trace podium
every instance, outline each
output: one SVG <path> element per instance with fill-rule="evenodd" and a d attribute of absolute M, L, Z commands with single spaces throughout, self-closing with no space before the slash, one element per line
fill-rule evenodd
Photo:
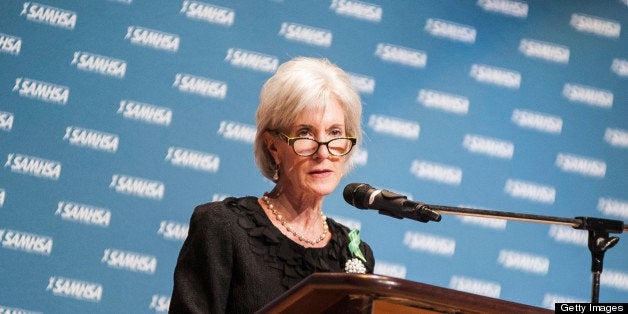
<path fill-rule="evenodd" d="M 357 274 L 335 273 L 314 273 L 284 293 L 256 313 L 405 313 L 509 313 L 554 313 L 550 310 L 454 290 L 386 276 Z"/>

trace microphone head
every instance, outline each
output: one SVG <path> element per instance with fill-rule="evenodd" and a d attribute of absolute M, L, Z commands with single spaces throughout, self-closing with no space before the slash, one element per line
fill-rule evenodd
<path fill-rule="evenodd" d="M 360 209 L 368 209 L 368 202 L 370 191 L 374 191 L 375 189 L 369 185 L 364 183 L 350 183 L 344 188 L 343 195 L 344 200 L 351 205 L 356 207 Z"/>

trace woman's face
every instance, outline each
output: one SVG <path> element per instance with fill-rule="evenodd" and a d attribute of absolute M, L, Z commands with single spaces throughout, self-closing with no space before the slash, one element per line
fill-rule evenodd
<path fill-rule="evenodd" d="M 325 145 L 321 145 L 314 155 L 306 157 L 297 155 L 289 144 L 278 136 L 272 136 L 271 144 L 275 147 L 268 147 L 279 166 L 280 184 L 284 190 L 295 195 L 302 193 L 312 197 L 329 195 L 337 186 L 342 178 L 345 160 L 346 156 L 332 156 Z M 347 136 L 346 132 L 344 111 L 337 100 L 333 99 L 323 108 L 311 109 L 300 113 L 293 126 L 286 130 L 282 130 L 288 137 L 305 137 L 325 142 L 334 138 Z"/>

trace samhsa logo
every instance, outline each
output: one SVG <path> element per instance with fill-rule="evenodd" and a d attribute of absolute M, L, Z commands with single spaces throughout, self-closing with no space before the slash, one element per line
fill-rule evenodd
<path fill-rule="evenodd" d="M 406 139 L 415 140 L 419 138 L 420 126 L 417 122 L 409 121 L 397 118 L 380 115 L 371 115 L 369 118 L 368 126 L 378 133 L 384 133 L 399 137 L 406 138 Z"/>
<path fill-rule="evenodd" d="M 524 2 L 520 1 L 500 0 L 478 0 L 477 5 L 481 7 L 486 11 L 507 15 L 519 18 L 526 18 L 528 13 L 528 4 Z"/>
<path fill-rule="evenodd" d="M 514 198 L 528 199 L 528 200 L 541 203 L 553 204 L 555 200 L 556 194 L 556 189 L 553 187 L 525 181 L 522 180 L 508 179 L 505 184 L 504 189 L 505 193 L 509 195 Z"/>
<path fill-rule="evenodd" d="M 13 55 L 19 55 L 19 54 L 21 50 L 22 43 L 22 39 L 21 38 L 2 33 L 0 33 L 0 52 L 1 52 Z"/>
<path fill-rule="evenodd" d="M 562 130 L 563 121 L 561 117 L 530 111 L 518 109 L 514 109 L 511 117 L 511 121 L 522 128 L 526 128 L 544 132 L 556 134 L 560 134 Z"/>
<path fill-rule="evenodd" d="M 20 14 L 21 16 L 25 16 L 27 20 L 34 22 L 45 24 L 61 28 L 72 30 L 75 28 L 77 20 L 77 15 L 75 12 L 41 4 L 32 2 L 24 2 L 22 10 Z"/>
<path fill-rule="evenodd" d="M 614 94 L 610 91 L 582 85 L 577 84 L 565 83 L 563 90 L 563 96 L 569 100 L 573 102 L 578 102 L 590 105 L 608 109 L 612 107 L 614 99 Z"/>
<path fill-rule="evenodd" d="M 293 41 L 300 42 L 316 46 L 324 47 L 326 48 L 331 46 L 333 38 L 333 34 L 328 30 L 293 23 L 283 22 L 278 35 L 283 37 L 288 40 Z"/>
<path fill-rule="evenodd" d="M 460 185 L 462 180 L 463 173 L 461 168 L 422 160 L 413 160 L 410 169 L 410 173 L 421 179 L 429 180 L 451 185 Z"/>
<path fill-rule="evenodd" d="M 220 160 L 219 156 L 210 153 L 177 147 L 169 147 L 165 160 L 175 166 L 196 170 L 210 172 L 217 172 L 220 165 Z"/>
<path fill-rule="evenodd" d="M 188 224 L 181 223 L 173 221 L 161 221 L 160 226 L 156 234 L 162 235 L 164 239 L 171 240 L 183 241 L 187 237 L 189 228 Z"/>
<path fill-rule="evenodd" d="M 157 259 L 153 256 L 137 253 L 108 248 L 104 250 L 104 253 L 101 262 L 112 268 L 121 269 L 136 272 L 151 274 L 154 274 L 157 266 Z"/>
<path fill-rule="evenodd" d="M 111 181 L 109 188 L 112 189 L 118 193 L 132 195 L 137 197 L 158 200 L 163 199 L 165 191 L 165 186 L 162 182 L 156 181 L 124 175 L 114 174 Z"/>
<path fill-rule="evenodd" d="M 0 314 L 42 314 L 42 312 L 33 311 L 25 309 L 19 308 L 14 308 L 1 305 L 0 306 Z"/>
<path fill-rule="evenodd" d="M 122 100 L 116 113 L 121 115 L 126 119 L 141 121 L 147 123 L 165 126 L 169 126 L 172 121 L 173 113 L 171 109 L 165 107 L 161 107 L 136 101 L 132 100 Z"/>
<path fill-rule="evenodd" d="M 374 91 L 376 83 L 375 78 L 355 73 L 349 73 L 352 85 L 358 92 L 366 94 L 372 94 Z"/>
<path fill-rule="evenodd" d="M 180 14 L 184 14 L 187 18 L 224 26 L 229 27 L 233 25 L 235 17 L 235 13 L 232 9 L 216 6 L 211 4 L 198 1 L 191 1 L 185 0 L 180 11 Z"/>
<path fill-rule="evenodd" d="M 628 148 L 628 130 L 624 130 L 616 128 L 606 128 L 604 136 L 605 141 L 612 146 L 622 148 Z"/>
<path fill-rule="evenodd" d="M 217 133 L 221 135 L 226 139 L 240 141 L 248 143 L 253 143 L 256 135 L 256 126 L 237 122 L 223 120 L 220 123 L 219 129 Z"/>
<path fill-rule="evenodd" d="M 158 50 L 162 50 L 170 52 L 177 52 L 179 48 L 180 40 L 179 35 L 167 33 L 138 26 L 129 26 L 124 39 L 136 45 L 152 48 Z"/>
<path fill-rule="evenodd" d="M 603 19 L 598 17 L 590 16 L 582 14 L 575 13 L 571 15 L 570 25 L 577 30 L 581 32 L 585 32 L 601 36 L 612 38 L 619 38 L 621 30 L 621 24 L 615 21 Z"/>
<path fill-rule="evenodd" d="M 208 78 L 196 76 L 188 74 L 178 73 L 176 76 L 172 86 L 182 92 L 198 95 L 204 97 L 210 97 L 220 99 L 224 99 L 226 96 L 228 87 L 226 83 Z"/>
<path fill-rule="evenodd" d="M 62 105 L 66 105 L 68 101 L 70 91 L 68 87 L 45 82 L 27 78 L 21 78 L 16 78 L 16 80 L 12 91 L 18 92 L 19 96 L 55 103 Z"/>
<path fill-rule="evenodd" d="M 547 234 L 557 242 L 569 243 L 582 246 L 587 246 L 588 241 L 588 237 L 587 233 L 582 230 L 578 230 L 573 228 L 564 226 L 552 225 Z"/>
<path fill-rule="evenodd" d="M 78 127 L 70 126 L 66 128 L 66 132 L 63 138 L 64 141 L 68 141 L 69 144 L 76 146 L 89 148 L 95 150 L 103 151 L 111 153 L 117 152 L 119 141 L 119 135 Z"/>
<path fill-rule="evenodd" d="M 212 195 L 212 202 L 222 201 L 223 200 L 229 197 L 231 195 L 219 193 L 216 193 Z"/>
<path fill-rule="evenodd" d="M 153 311 L 157 312 L 168 312 L 171 300 L 171 296 L 161 295 L 153 295 L 149 307 L 149 309 L 155 310 Z"/>
<path fill-rule="evenodd" d="M 469 216 L 456 216 L 463 224 L 468 224 L 478 226 L 483 228 L 487 228 L 499 230 L 505 230 L 507 224 L 507 220 L 490 218 L 479 217 Z M 464 205 L 460 205 L 461 207 L 472 208 L 478 208 L 478 206 Z M 485 207 L 481 209 L 486 209 Z"/>
<path fill-rule="evenodd" d="M 380 22 L 382 17 L 383 11 L 381 6 L 363 2 L 352 0 L 333 0 L 329 8 L 337 13 L 336 14 L 355 18 L 373 22 Z"/>
<path fill-rule="evenodd" d="M 24 252 L 49 256 L 51 253 L 53 246 L 53 240 L 51 237 L 39 235 L 7 229 L 0 229 L 0 244 L 2 248 L 16 250 Z"/>
<path fill-rule="evenodd" d="M 479 64 L 473 64 L 470 71 L 469 76 L 475 79 L 476 81 L 505 87 L 515 89 L 519 89 L 521 82 L 521 74 L 518 72 L 500 68 Z"/>
<path fill-rule="evenodd" d="M 8 155 L 7 160 L 4 167 L 9 169 L 11 172 L 34 176 L 35 177 L 44 178 L 54 180 L 58 180 L 60 176 L 62 167 L 61 163 L 59 162 L 26 155 L 12 153 Z"/>
<path fill-rule="evenodd" d="M 449 257 L 453 256 L 455 252 L 456 242 L 454 239 L 418 232 L 407 231 L 404 236 L 403 244 L 413 250 L 419 250 L 438 255 L 449 256 Z"/>
<path fill-rule="evenodd" d="M 126 72 L 127 64 L 125 61 L 86 52 L 75 52 L 72 60 L 70 64 L 76 66 L 77 69 L 85 71 L 118 78 L 123 78 Z"/>
<path fill-rule="evenodd" d="M 111 210 L 104 208 L 100 208 L 89 205 L 63 201 L 59 201 L 58 206 L 54 214 L 64 220 L 103 227 L 108 227 L 111 220 Z"/>
<path fill-rule="evenodd" d="M 118 174 L 114 174 L 111 178 L 111 182 L 108 187 L 121 194 L 127 194 L 143 198 L 147 198 L 157 200 L 163 199 L 166 188 L 162 182 L 122 175 Z"/>
<path fill-rule="evenodd" d="M 71 298 L 83 301 L 100 302 L 102 298 L 103 288 L 101 284 L 89 282 L 81 280 L 66 278 L 58 276 L 49 277 L 49 282 L 46 291 L 50 291 L 53 295 L 63 297 Z"/>
<path fill-rule="evenodd" d="M 555 165 L 563 171 L 568 172 L 577 173 L 586 176 L 601 178 L 605 176 L 607 167 L 606 163 L 602 160 L 594 159 L 586 157 L 573 155 L 573 154 L 562 153 L 558 153 L 555 161 Z"/>
<path fill-rule="evenodd" d="M 615 199 L 607 197 L 602 197 L 598 199 L 597 210 L 606 215 L 616 216 L 621 217 L 628 220 L 628 201 L 625 200 Z"/>
<path fill-rule="evenodd" d="M 462 96 L 450 94 L 438 91 L 426 89 L 421 89 L 418 94 L 417 98 L 417 102 L 422 103 L 425 107 L 438 109 L 462 115 L 468 114 L 469 102 L 468 98 Z"/>
<path fill-rule="evenodd" d="M 552 62 L 567 64 L 569 61 L 570 55 L 570 51 L 568 47 L 553 44 L 529 39 L 521 39 L 519 46 L 519 51 L 527 57 L 537 58 L 546 60 Z"/>
<path fill-rule="evenodd" d="M 624 77 L 628 76 L 628 60 L 620 59 L 613 59 L 613 61 L 611 65 L 611 70 L 619 76 Z"/>
<path fill-rule="evenodd" d="M 243 68 L 251 69 L 251 70 L 269 73 L 273 73 L 278 69 L 279 61 L 277 57 L 272 56 L 236 48 L 229 48 L 224 61 L 229 62 L 233 66 Z"/>
<path fill-rule="evenodd" d="M 524 272 L 535 273 L 541 275 L 546 275 L 549 269 L 550 262 L 547 257 L 516 251 L 501 249 L 497 261 L 497 262 L 505 268 L 510 269 L 519 270 Z"/>
<path fill-rule="evenodd" d="M 471 278 L 463 276 L 457 276 L 455 275 L 450 278 L 449 288 L 457 290 L 485 296 L 495 298 L 499 298 L 501 291 L 501 286 L 499 283 Z"/>
<path fill-rule="evenodd" d="M 375 53 L 375 55 L 384 61 L 395 63 L 417 68 L 425 68 L 427 60 L 427 55 L 425 52 L 416 50 L 409 48 L 394 45 L 383 43 L 378 43 Z"/>
<path fill-rule="evenodd" d="M 426 22 L 424 29 L 433 36 L 438 37 L 445 38 L 470 44 L 472 44 L 475 42 L 477 33 L 476 29 L 473 27 L 439 19 L 429 18 Z"/>
<path fill-rule="evenodd" d="M 366 149 L 358 147 L 352 154 L 350 161 L 353 165 L 358 166 L 366 166 L 368 162 L 368 152 Z"/>
<path fill-rule="evenodd" d="M 13 126 L 14 119 L 14 115 L 13 113 L 0 111 L 0 130 L 7 131 L 11 131 Z"/>
<path fill-rule="evenodd" d="M 493 138 L 478 135 L 470 134 L 465 134 L 462 146 L 470 152 L 477 153 L 499 158 L 508 159 L 512 159 L 514 152 L 514 144 L 511 142 Z"/>
<path fill-rule="evenodd" d="M 628 273 L 624 272 L 617 271 L 615 270 L 609 269 L 604 271 L 600 279 L 601 284 L 604 286 L 610 287 L 621 290 L 628 291 Z"/>
<path fill-rule="evenodd" d="M 378 260 L 378 261 L 375 267 L 374 273 L 399 278 L 406 278 L 407 271 L 407 267 L 403 264 L 394 263 L 382 261 Z"/>

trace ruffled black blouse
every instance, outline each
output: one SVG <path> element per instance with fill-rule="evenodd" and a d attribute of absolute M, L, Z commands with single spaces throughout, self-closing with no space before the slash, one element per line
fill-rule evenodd
<path fill-rule="evenodd" d="M 348 228 L 327 217 L 327 221 L 332 237 L 328 244 L 321 248 L 305 248 L 284 235 L 272 223 L 266 215 L 255 197 L 228 198 L 220 202 L 213 202 L 198 206 L 191 217 L 189 232 L 180 252 L 174 274 L 174 286 L 170 306 L 170 313 L 253 313 L 314 272 L 344 272 L 345 264 L 352 256 L 348 247 Z M 360 249 L 366 258 L 365 266 L 368 273 L 372 273 L 374 268 L 374 259 L 372 250 L 365 242 L 361 242 Z"/>

